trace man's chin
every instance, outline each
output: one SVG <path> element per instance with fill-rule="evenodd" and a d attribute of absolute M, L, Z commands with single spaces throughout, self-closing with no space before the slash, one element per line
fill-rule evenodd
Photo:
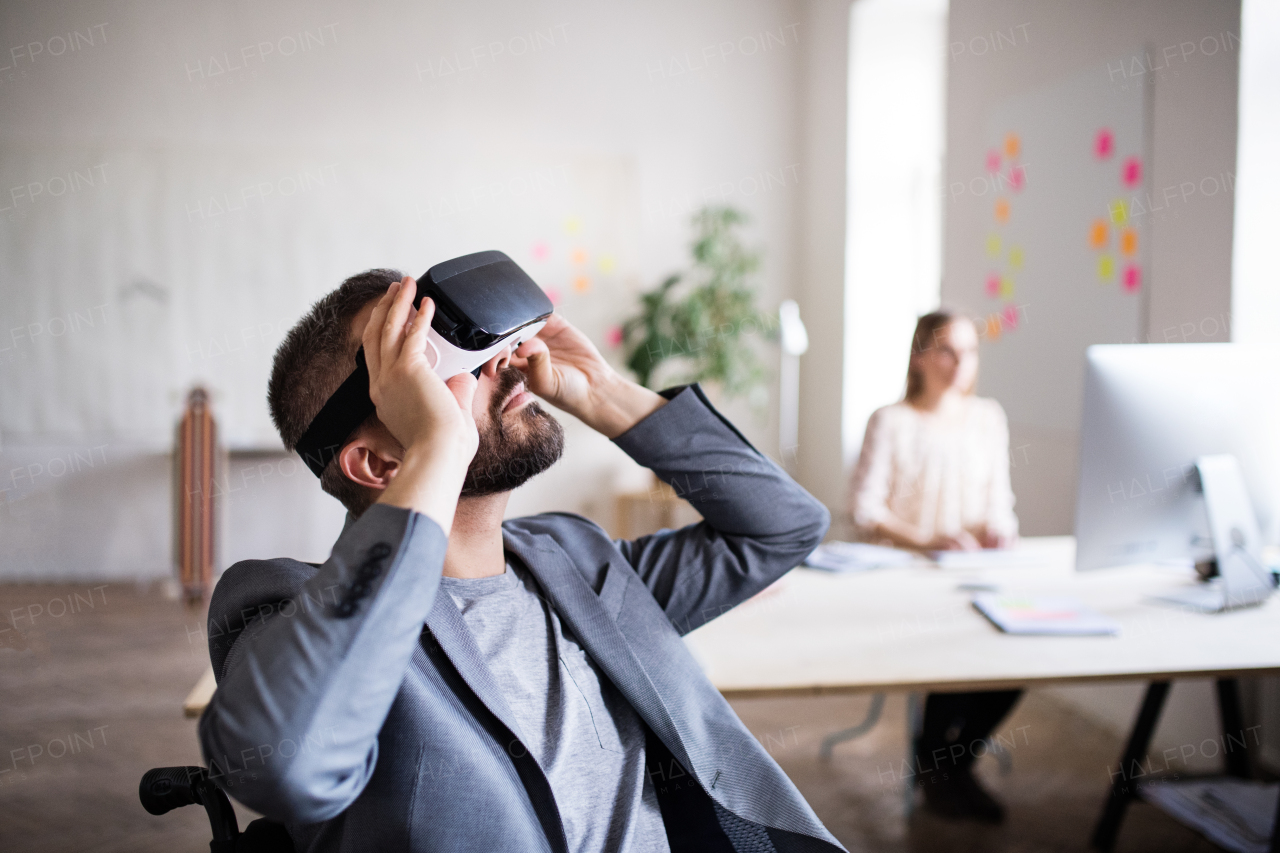
<path fill-rule="evenodd" d="M 563 431 L 558 421 L 538 406 L 535 400 L 515 409 L 502 412 L 502 426 L 500 430 L 488 429 L 480 436 L 480 445 L 468 471 L 461 497 L 478 497 L 511 491 L 552 466 L 561 456 L 563 449 Z"/>

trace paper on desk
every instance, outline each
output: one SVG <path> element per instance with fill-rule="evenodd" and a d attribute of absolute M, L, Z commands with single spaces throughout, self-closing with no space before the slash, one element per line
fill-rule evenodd
<path fill-rule="evenodd" d="M 1118 624 L 1075 599 L 1062 597 L 1036 596 L 1025 596 L 996 593 L 977 593 L 973 599 L 974 606 L 1000 629 L 1011 634 L 1068 635 L 1107 635 L 1120 633 Z"/>
<path fill-rule="evenodd" d="M 908 564 L 917 558 L 913 553 L 893 548 L 863 543 L 855 543 L 832 541 L 821 545 L 805 559 L 804 565 L 818 569 L 837 572 L 859 571 L 889 566 Z"/>
<path fill-rule="evenodd" d="M 1041 564 L 1045 562 L 1044 554 L 1029 550 L 1015 548 L 1009 549 L 951 550 L 937 550 L 927 552 L 927 556 L 941 567 L 949 569 L 971 569 L 994 568 L 1023 565 Z"/>
<path fill-rule="evenodd" d="M 1141 797 L 1185 825 L 1195 829 L 1218 846 L 1240 853 L 1264 853 L 1269 849 L 1280 790 L 1280 785 L 1228 778 L 1171 781 L 1161 780 L 1141 785 L 1139 790 Z"/>

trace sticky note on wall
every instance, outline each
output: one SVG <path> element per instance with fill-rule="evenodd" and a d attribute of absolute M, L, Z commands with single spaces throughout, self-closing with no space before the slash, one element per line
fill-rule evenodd
<path fill-rule="evenodd" d="M 1089 241 L 1091 248 L 1096 249 L 1105 248 L 1109 241 L 1109 229 L 1105 220 L 1096 218 L 1090 227 L 1089 234 Z"/>
<path fill-rule="evenodd" d="M 1105 282 L 1113 279 L 1115 272 L 1115 265 L 1113 257 L 1107 253 L 1098 258 L 1097 267 L 1097 274 L 1099 279 Z"/>

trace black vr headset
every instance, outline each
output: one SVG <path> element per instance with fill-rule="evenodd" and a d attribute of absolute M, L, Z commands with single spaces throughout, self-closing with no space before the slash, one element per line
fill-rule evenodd
<path fill-rule="evenodd" d="M 501 251 L 484 251 L 452 259 L 433 266 L 418 280 L 413 305 L 418 308 L 424 296 L 431 296 L 436 307 L 427 338 L 429 359 L 435 372 L 444 380 L 465 371 L 478 375 L 482 366 L 508 345 L 514 348 L 537 334 L 554 308 L 540 287 L 516 264 Z M 369 395 L 369 374 L 362 346 L 357 352 L 355 370 L 332 395 L 307 428 L 295 448 L 312 472 L 318 477 L 359 425 L 376 409 Z"/>

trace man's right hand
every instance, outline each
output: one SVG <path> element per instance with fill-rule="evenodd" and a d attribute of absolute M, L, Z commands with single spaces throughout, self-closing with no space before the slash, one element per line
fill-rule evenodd
<path fill-rule="evenodd" d="M 458 374 L 446 383 L 434 371 L 426 358 L 427 334 L 435 308 L 432 299 L 424 298 L 418 311 L 412 307 L 417 282 L 409 276 L 391 287 L 374 309 L 363 333 L 363 345 L 370 378 L 370 394 L 379 418 L 404 449 L 404 457 L 378 502 L 416 510 L 434 519 L 448 535 L 466 472 L 478 446 L 477 428 L 472 413 L 472 402 L 478 381 L 469 373 Z"/>

